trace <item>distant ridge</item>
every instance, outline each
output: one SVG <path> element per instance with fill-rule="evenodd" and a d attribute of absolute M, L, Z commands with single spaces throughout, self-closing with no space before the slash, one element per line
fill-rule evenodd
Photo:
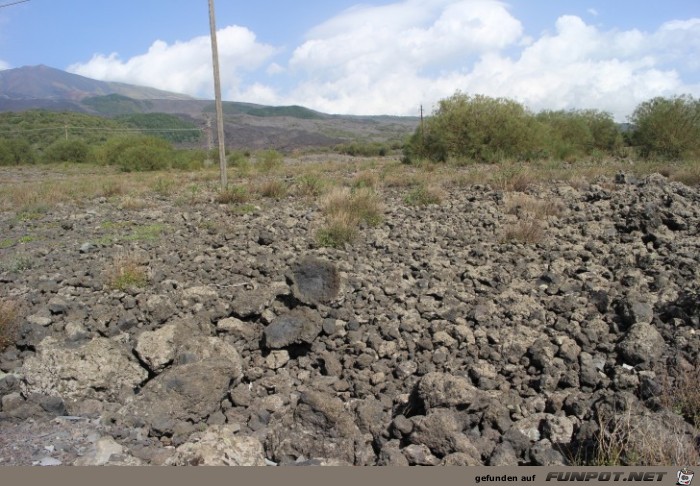
<path fill-rule="evenodd" d="M 61 100 L 80 101 L 89 97 L 102 96 L 116 94 L 139 100 L 165 99 L 170 100 L 193 100 L 194 98 L 186 95 L 145 87 L 121 83 L 99 81 L 43 65 L 37 66 L 28 66 L 0 71 L 0 99 L 11 100 Z"/>
<path fill-rule="evenodd" d="M 114 82 L 100 81 L 41 65 L 0 71 L 0 112 L 22 113 L 32 110 L 43 110 L 53 112 L 75 112 L 107 118 L 153 114 L 171 115 L 202 130 L 208 130 L 214 118 L 214 104 L 212 100 L 198 99 L 186 95 L 164 91 L 153 88 Z M 299 149 L 330 147 L 348 143 L 385 143 L 395 145 L 413 133 L 420 120 L 416 117 L 330 115 L 300 106 L 268 106 L 251 103 L 227 101 L 224 106 L 226 144 L 228 148 L 257 149 L 273 148 L 288 151 Z"/>

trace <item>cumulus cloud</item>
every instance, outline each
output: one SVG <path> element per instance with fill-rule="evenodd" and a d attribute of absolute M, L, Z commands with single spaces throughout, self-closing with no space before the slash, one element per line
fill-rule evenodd
<path fill-rule="evenodd" d="M 432 1 L 407 0 L 382 7 L 359 7 L 345 12 L 310 31 L 305 42 L 294 51 L 290 61 L 290 69 L 300 76 L 300 84 L 291 94 L 299 102 L 326 112 L 415 114 L 420 103 L 430 106 L 457 91 L 517 99 L 535 110 L 546 109 L 596 108 L 609 111 L 620 120 L 624 120 L 637 104 L 653 96 L 700 92 L 700 86 L 684 82 L 683 71 L 699 70 L 700 61 L 696 54 L 700 49 L 700 19 L 667 22 L 654 32 L 601 30 L 576 16 L 562 15 L 556 22 L 553 33 L 544 33 L 538 38 L 525 37 L 521 23 L 510 12 L 506 4 L 491 0 Z"/>
<path fill-rule="evenodd" d="M 102 80 L 118 81 L 149 86 L 171 91 L 185 93 L 197 96 L 213 96 L 212 65 L 210 35 L 196 37 L 188 41 L 169 44 L 159 40 L 153 43 L 146 53 L 122 61 L 116 52 L 108 55 L 97 54 L 88 62 L 74 64 L 68 67 L 68 71 L 85 76 Z M 217 31 L 217 38 L 221 68 L 222 84 L 232 91 L 241 84 L 244 73 L 255 71 L 277 53 L 278 49 L 270 45 L 258 42 L 255 34 L 246 28 L 238 26 L 230 26 Z"/>
<path fill-rule="evenodd" d="M 700 19 L 683 19 L 665 23 L 654 31 L 602 29 L 570 14 L 559 17 L 552 29 L 536 37 L 527 36 L 520 20 L 514 16 L 506 3 L 495 0 L 400 0 L 380 6 L 359 5 L 342 12 L 309 30 L 300 45 L 288 52 L 258 40 L 253 32 L 243 27 L 228 27 L 218 32 L 225 98 L 267 104 L 298 104 L 331 113 L 368 114 L 416 114 L 421 103 L 429 109 L 456 91 L 517 99 L 534 110 L 546 109 L 595 108 L 610 111 L 621 121 L 640 103 L 650 98 L 683 93 L 700 94 L 700 84 L 691 82 L 700 75 Z M 146 53 L 123 61 L 117 54 L 95 56 L 88 62 L 71 66 L 70 70 L 90 77 L 143 84 L 200 96 L 211 96 L 210 48 L 208 35 L 173 44 L 156 41 Z"/>

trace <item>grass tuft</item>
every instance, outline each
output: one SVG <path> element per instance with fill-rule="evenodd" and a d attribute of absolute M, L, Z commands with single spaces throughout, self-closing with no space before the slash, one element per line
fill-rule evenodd
<path fill-rule="evenodd" d="M 110 267 L 106 269 L 105 274 L 107 286 L 113 289 L 124 291 L 130 288 L 142 288 L 146 286 L 148 282 L 148 276 L 146 267 L 136 258 L 128 254 L 117 256 Z"/>
<path fill-rule="evenodd" d="M 19 310 L 18 306 L 15 302 L 7 300 L 0 300 L 0 351 L 4 350 L 9 346 L 15 343 L 19 334 Z"/>

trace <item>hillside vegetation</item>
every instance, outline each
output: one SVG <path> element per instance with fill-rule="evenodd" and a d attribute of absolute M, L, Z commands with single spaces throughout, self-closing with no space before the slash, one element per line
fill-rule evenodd
<path fill-rule="evenodd" d="M 671 160 L 696 157 L 700 154 L 700 102 L 689 96 L 670 98 L 656 98 L 641 104 L 631 117 L 632 133 L 623 133 L 609 113 L 593 110 L 545 111 L 535 114 L 516 101 L 479 95 L 473 96 L 458 92 L 452 97 L 442 100 L 434 115 L 416 130 L 404 148 L 404 160 L 408 163 L 423 159 L 439 162 L 449 161 L 494 163 L 508 161 L 552 160 L 566 162 L 573 162 L 583 157 L 591 157 L 600 161 L 604 156 L 621 156 L 625 146 L 638 148 L 641 157 Z"/>

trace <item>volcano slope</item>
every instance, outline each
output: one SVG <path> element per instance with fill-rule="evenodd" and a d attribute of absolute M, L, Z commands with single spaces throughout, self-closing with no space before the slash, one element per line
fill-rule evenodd
<path fill-rule="evenodd" d="M 176 464 L 263 465 L 267 464 L 442 465 L 698 464 L 700 312 L 700 190 L 655 174 L 639 178 L 620 175 L 585 183 L 548 183 L 509 192 L 495 184 L 444 184 L 437 204 L 420 204 L 411 185 L 377 178 L 383 218 L 374 226 L 362 226 L 354 241 L 332 249 L 320 246 L 316 236 L 325 219 L 317 199 L 293 195 L 232 205 L 216 203 L 214 190 L 154 192 L 134 197 L 120 194 L 57 202 L 35 211 L 9 206 L 0 216 L 0 299 L 18 329 L 0 357 L 0 464 Z M 9 337 L 10 317 L 3 324 Z"/>

